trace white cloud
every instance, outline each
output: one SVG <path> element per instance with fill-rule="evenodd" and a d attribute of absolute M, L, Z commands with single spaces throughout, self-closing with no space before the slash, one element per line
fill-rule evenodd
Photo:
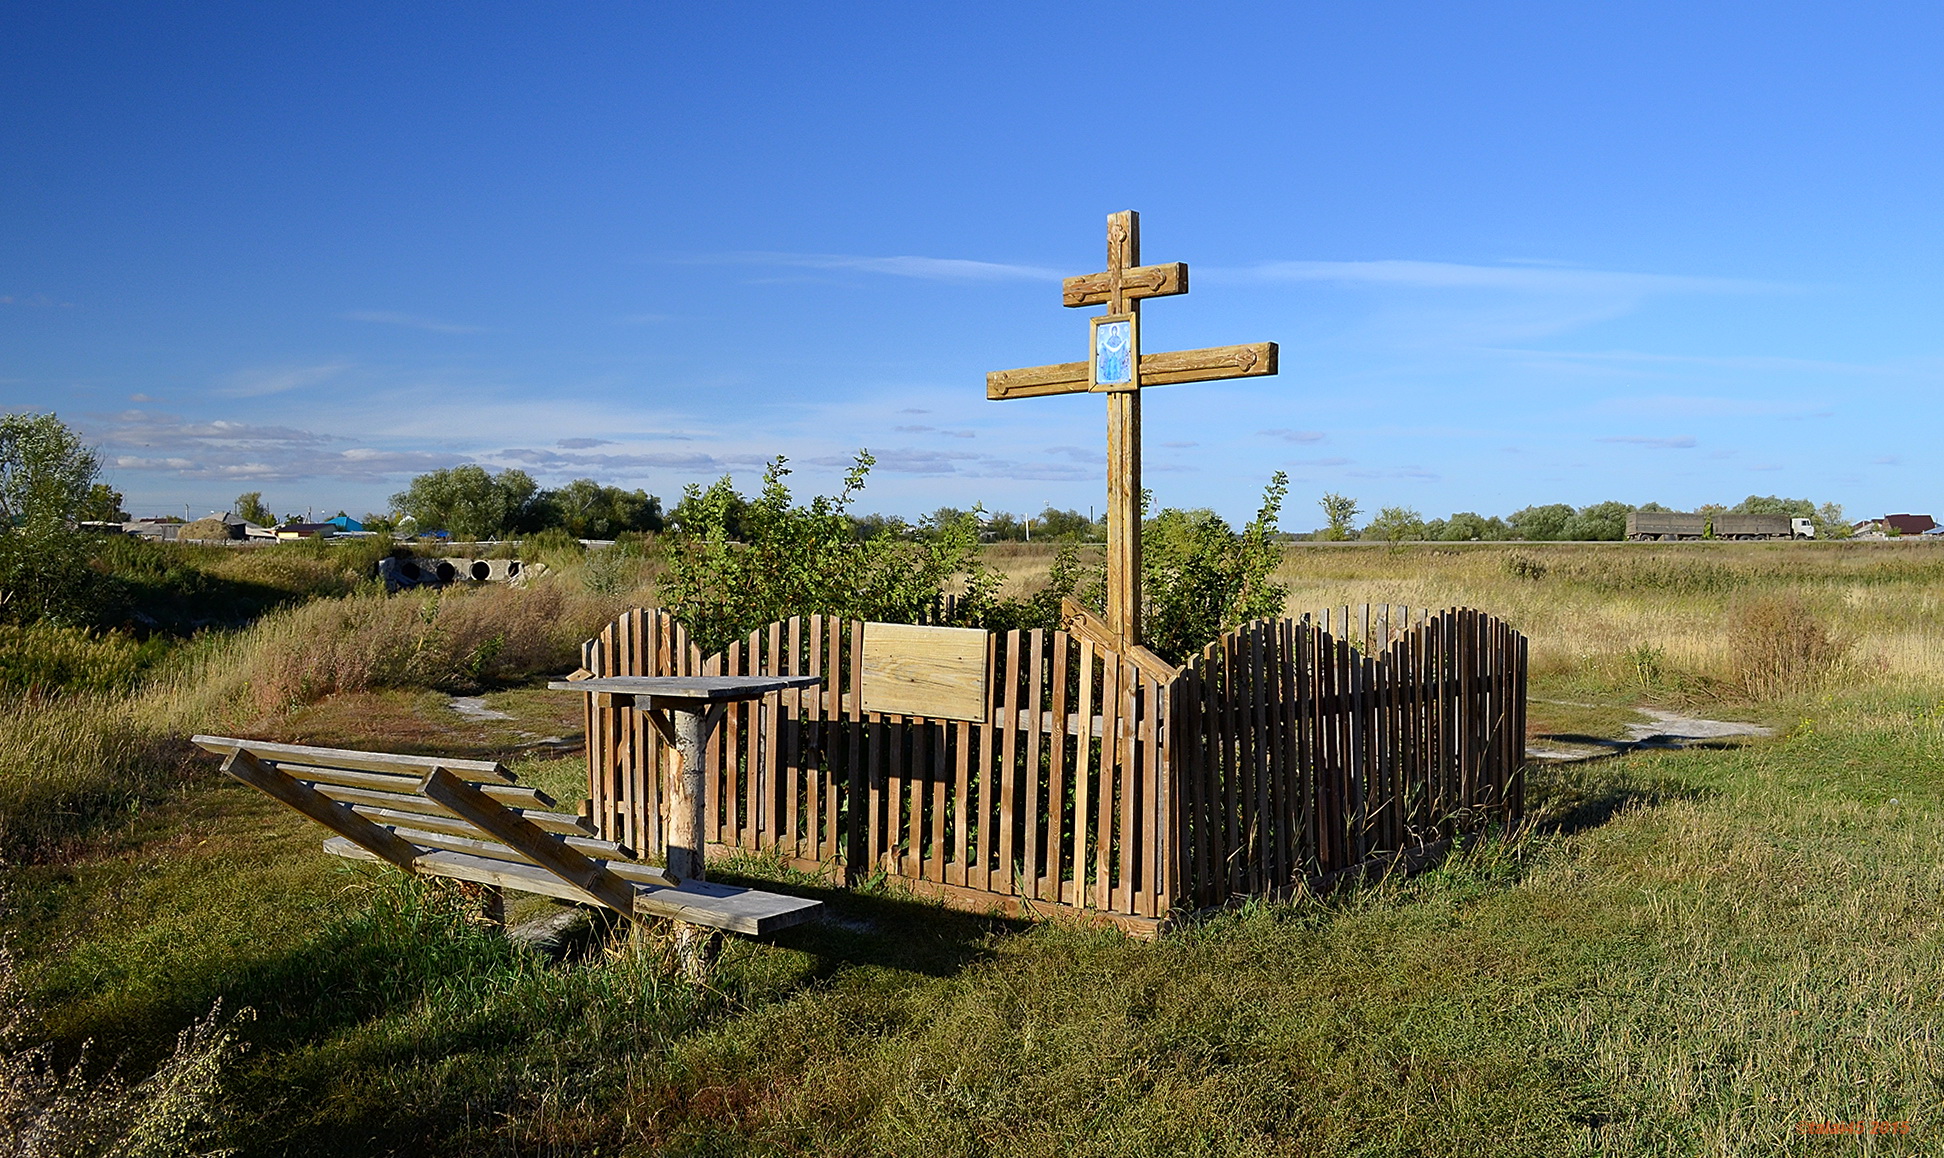
<path fill-rule="evenodd" d="M 1209 275 L 1219 280 L 1254 280 L 1268 282 L 1327 282 L 1421 289 L 1461 289 L 1554 295 L 1611 295 L 1640 296 L 1670 293 L 1741 293 L 1770 292 L 1788 287 L 1747 279 L 1681 275 L 1648 274 L 1535 265 L 1482 265 L 1416 260 L 1376 260 L 1368 261 L 1275 261 L 1238 269 L 1212 269 Z"/>
<path fill-rule="evenodd" d="M 1325 437 L 1322 432 L 1279 428 L 1259 431 L 1261 435 L 1279 439 L 1286 442 L 1302 444 L 1309 444 L 1322 441 Z"/>
<path fill-rule="evenodd" d="M 1062 280 L 1062 274 L 1050 268 L 966 259 L 913 256 L 876 256 L 829 254 L 804 254 L 769 252 L 743 252 L 690 259 L 697 264 L 742 264 L 825 270 L 862 272 L 925 280 L 955 282 L 1032 281 Z"/>
<path fill-rule="evenodd" d="M 342 362 L 321 365 L 254 368 L 237 371 L 230 375 L 213 393 L 224 397 L 255 397 L 283 393 L 321 384 L 338 376 L 348 367 Z"/>

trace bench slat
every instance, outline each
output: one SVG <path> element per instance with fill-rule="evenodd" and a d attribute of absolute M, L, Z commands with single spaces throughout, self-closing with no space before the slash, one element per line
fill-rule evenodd
<path fill-rule="evenodd" d="M 423 780 L 423 775 L 406 776 L 333 768 L 280 761 L 273 764 L 294 778 L 312 783 L 416 795 Z M 537 788 L 514 784 L 469 781 L 490 798 L 511 807 L 549 810 L 558 809 L 557 801 Z"/>
<path fill-rule="evenodd" d="M 461 853 L 536 867 L 542 867 L 518 850 L 495 841 L 395 826 L 390 831 L 417 846 Z M 676 887 L 680 882 L 661 867 L 625 861 L 602 859 L 594 850 L 582 849 L 594 863 L 613 875 L 631 883 L 653 885 L 659 887 Z M 574 838 L 563 838 L 572 846 Z"/>
<path fill-rule="evenodd" d="M 662 917 L 748 935 L 763 936 L 820 918 L 824 902 L 714 883 L 690 881 L 672 889 L 636 884 L 634 915 Z M 581 890 L 537 868 L 455 852 L 437 851 L 420 855 L 415 866 L 422 873 L 506 887 L 572 901 L 584 900 Z M 324 842 L 325 851 L 346 858 L 382 863 L 381 859 L 340 836 Z"/>
<path fill-rule="evenodd" d="M 315 789 L 330 799 L 352 805 L 365 805 L 397 811 L 453 818 L 458 818 L 457 814 L 445 806 L 422 796 L 359 789 L 321 783 Z M 520 815 L 543 830 L 563 835 L 593 836 L 590 823 L 576 815 L 515 809 Z"/>
<path fill-rule="evenodd" d="M 477 827 L 460 820 L 355 805 L 353 811 L 381 826 L 388 827 L 408 841 L 421 844 L 427 843 L 426 837 L 467 841 L 478 844 L 499 846 L 500 842 L 487 839 Z M 605 861 L 617 857 L 616 863 L 634 863 L 631 851 L 617 843 L 589 837 L 557 836 L 559 840 L 587 856 Z M 509 847 L 505 857 L 533 863 L 531 859 Z M 649 871 L 662 874 L 665 870 L 652 866 L 642 866 Z M 456 851 L 477 851 L 461 848 Z"/>
<path fill-rule="evenodd" d="M 554 875 L 581 888 L 588 898 L 631 917 L 634 898 L 631 885 L 613 876 L 595 862 L 548 834 L 517 811 L 495 803 L 461 778 L 440 767 L 427 776 L 422 791 L 429 798 L 443 804 L 493 838 L 517 850 Z"/>
<path fill-rule="evenodd" d="M 300 762 L 315 765 L 374 772 L 400 774 L 422 778 L 437 766 L 457 773 L 474 773 L 509 783 L 516 779 L 498 762 L 393 754 L 300 745 L 281 744 L 264 741 L 205 735 L 192 736 L 192 743 L 215 754 L 224 755 L 239 749 L 247 750 L 262 760 Z"/>

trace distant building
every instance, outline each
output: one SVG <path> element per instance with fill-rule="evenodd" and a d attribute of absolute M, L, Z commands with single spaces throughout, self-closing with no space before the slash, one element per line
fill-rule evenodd
<path fill-rule="evenodd" d="M 279 526 L 274 530 L 278 540 L 295 540 L 311 538 L 326 538 L 335 534 L 338 528 L 330 522 L 324 523 L 290 523 Z"/>
<path fill-rule="evenodd" d="M 325 521 L 341 532 L 362 532 L 367 530 L 361 522 L 347 515 L 341 514 Z"/>
<path fill-rule="evenodd" d="M 1853 532 L 1859 536 L 1910 536 L 1930 534 L 1940 526 L 1929 514 L 1906 514 L 1888 514 L 1878 519 L 1862 521 L 1853 525 Z"/>

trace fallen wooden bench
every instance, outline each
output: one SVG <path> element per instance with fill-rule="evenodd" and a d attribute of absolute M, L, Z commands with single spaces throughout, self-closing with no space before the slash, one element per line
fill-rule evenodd
<path fill-rule="evenodd" d="M 323 844 L 331 854 L 393 865 L 409 873 L 446 877 L 607 907 L 632 920 L 655 917 L 749 935 L 765 935 L 821 917 L 823 902 L 704 881 L 680 881 L 660 867 L 635 861 L 629 848 L 597 837 L 585 818 L 556 810 L 556 802 L 538 789 L 521 785 L 498 763 L 281 744 L 198 734 L 193 743 L 225 758 L 222 770 L 309 817 L 335 834 Z"/>

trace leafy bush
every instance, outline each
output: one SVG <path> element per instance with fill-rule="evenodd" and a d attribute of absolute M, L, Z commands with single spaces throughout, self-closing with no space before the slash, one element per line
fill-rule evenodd
<path fill-rule="evenodd" d="M 911 622 L 923 616 L 954 581 L 964 590 L 963 615 L 972 618 L 989 602 L 997 580 L 979 561 L 976 514 L 934 528 L 921 542 L 881 535 L 860 540 L 846 510 L 864 485 L 874 459 L 860 451 L 837 496 L 817 496 L 806 506 L 797 506 L 784 480 L 789 472 L 781 455 L 767 466 L 760 495 L 745 500 L 727 475 L 705 490 L 691 483 L 677 509 L 678 523 L 669 552 L 669 572 L 663 584 L 667 607 L 688 626 L 693 641 L 709 654 L 763 625 L 796 614 L 817 612 L 888 622 Z"/>
<path fill-rule="evenodd" d="M 1287 475 L 1278 471 L 1266 488 L 1257 516 L 1239 534 L 1212 511 L 1167 508 L 1143 523 L 1143 622 L 1146 647 L 1177 664 L 1230 628 L 1251 620 L 1282 614 L 1289 588 L 1269 579 L 1283 557 L 1275 542 L 1282 503 L 1287 492 Z M 1028 622 L 1029 626 L 1058 626 L 1059 596 L 1071 593 L 1098 613 L 1105 607 L 1105 567 L 1080 569 L 1070 548 L 1061 552 L 1047 586 L 1033 599 L 987 612 L 987 622 L 1052 613 L 1051 622 Z"/>

